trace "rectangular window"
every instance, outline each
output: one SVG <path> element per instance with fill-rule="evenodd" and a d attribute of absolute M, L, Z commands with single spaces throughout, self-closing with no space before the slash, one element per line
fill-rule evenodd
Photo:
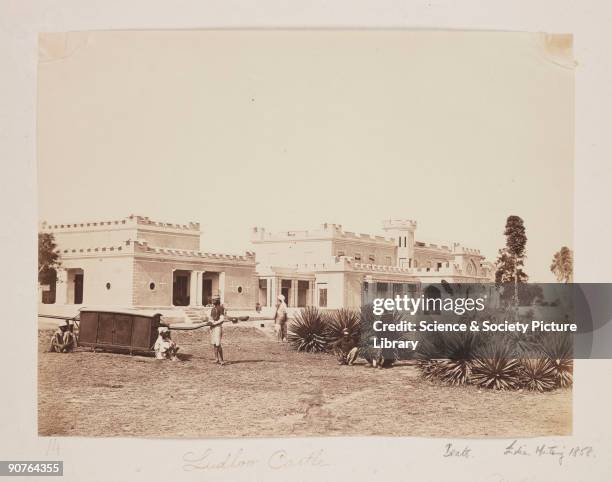
<path fill-rule="evenodd" d="M 385 259 L 386 266 L 387 265 L 389 266 L 392 265 L 392 258 L 389 256 L 388 255 Z"/>
<path fill-rule="evenodd" d="M 382 282 L 377 282 L 376 286 L 377 296 L 377 297 L 382 298 L 387 297 L 388 287 L 388 283 Z"/>
<path fill-rule="evenodd" d="M 327 302 L 328 304 L 327 297 L 327 288 L 325 287 L 319 287 L 319 307 L 327 307 Z"/>
<path fill-rule="evenodd" d="M 261 306 L 268 306 L 268 300 L 267 279 L 259 279 L 259 295 L 258 299 Z M 210 281 L 210 286 L 206 290 L 206 294 L 204 294 L 205 289 L 203 285 L 203 293 L 202 299 L 204 304 L 208 304 L 208 299 L 211 297 L 207 295 L 209 291 L 212 295 L 212 280 L 203 280 L 203 282 Z"/>
<path fill-rule="evenodd" d="M 393 295 L 394 297 L 398 296 L 402 296 L 407 293 L 405 292 L 408 291 L 404 289 L 404 285 L 401 283 L 393 283 Z"/>

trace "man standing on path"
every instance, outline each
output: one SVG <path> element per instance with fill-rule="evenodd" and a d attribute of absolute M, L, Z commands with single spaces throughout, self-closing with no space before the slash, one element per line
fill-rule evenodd
<path fill-rule="evenodd" d="M 221 344 L 222 332 L 222 325 L 225 320 L 225 307 L 221 304 L 219 295 L 213 298 L 213 307 L 211 311 L 211 320 L 210 324 L 211 340 L 215 357 L 216 363 L 222 366 L 225 364 L 223 357 L 223 352 Z"/>
<path fill-rule="evenodd" d="M 287 341 L 287 322 L 288 318 L 287 311 L 287 306 L 285 302 L 285 297 L 281 293 L 277 299 L 275 317 L 274 315 L 275 330 L 279 342 Z"/>

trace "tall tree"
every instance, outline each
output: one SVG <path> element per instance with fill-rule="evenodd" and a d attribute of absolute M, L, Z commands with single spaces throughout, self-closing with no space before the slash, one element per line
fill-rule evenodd
<path fill-rule="evenodd" d="M 567 283 L 573 281 L 573 252 L 568 247 L 564 246 L 554 254 L 550 269 L 553 274 L 555 274 L 557 281 Z"/>
<path fill-rule="evenodd" d="M 52 233 L 38 233 L 38 276 L 39 282 L 43 283 L 47 281 L 53 270 L 61 265 L 59 255 L 56 251 L 57 248 L 54 237 Z"/>
<path fill-rule="evenodd" d="M 506 246 L 499 250 L 499 254 L 496 265 L 497 266 L 495 279 L 497 284 L 506 283 L 514 283 L 514 303 L 518 308 L 518 284 L 527 282 L 528 276 L 523 269 L 526 256 L 526 247 L 527 239 L 526 232 L 523 220 L 518 216 L 512 215 L 507 218 L 504 233 L 506 240 Z"/>

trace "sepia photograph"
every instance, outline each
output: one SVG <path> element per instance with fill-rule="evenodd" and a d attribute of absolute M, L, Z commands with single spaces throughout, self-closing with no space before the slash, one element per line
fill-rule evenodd
<path fill-rule="evenodd" d="M 231 438 L 356 436 L 503 438 L 572 435 L 573 359 L 564 345 L 552 347 L 538 363 L 523 354 L 490 355 L 486 340 L 457 338 L 428 359 L 369 351 L 364 323 L 372 297 L 439 298 L 445 289 L 459 294 L 469 286 L 513 285 L 510 295 L 533 283 L 569 283 L 574 279 L 574 40 L 571 34 L 446 30 L 194 30 L 103 30 L 40 33 L 38 40 L 37 117 L 38 268 L 37 434 L 46 437 Z M 520 307 L 516 296 L 516 313 L 526 317 L 547 307 L 533 295 Z"/>

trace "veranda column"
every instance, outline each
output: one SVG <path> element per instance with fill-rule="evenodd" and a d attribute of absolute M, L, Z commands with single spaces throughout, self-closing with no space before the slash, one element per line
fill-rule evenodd
<path fill-rule="evenodd" d="M 273 304 L 272 299 L 273 301 L 272 284 L 273 286 L 272 278 L 266 278 L 266 298 L 267 298 L 266 302 L 266 306 L 270 307 L 274 305 Z"/>
<path fill-rule="evenodd" d="M 67 270 L 63 268 L 57 268 L 56 295 L 56 304 L 65 305 L 67 302 L 67 289 L 68 281 Z"/>
<path fill-rule="evenodd" d="M 291 299 L 291 306 L 293 307 L 297 307 L 298 305 L 298 282 L 296 279 L 292 279 L 291 282 L 291 291 L 290 295 Z"/>
<path fill-rule="evenodd" d="M 196 304 L 197 292 L 197 271 L 191 271 L 190 274 L 190 290 L 189 305 L 191 306 L 195 306 Z"/>
<path fill-rule="evenodd" d="M 195 273 L 197 273 L 196 294 L 196 305 L 198 306 L 202 306 L 202 293 L 203 275 L 204 271 L 199 271 Z"/>
<path fill-rule="evenodd" d="M 221 303 L 223 304 L 225 299 L 224 297 L 225 289 L 225 272 L 220 272 L 219 275 L 219 295 Z"/>
<path fill-rule="evenodd" d="M 277 298 L 279 293 L 278 288 L 278 286 L 280 282 L 278 277 L 274 276 L 275 277 L 272 277 L 270 281 L 271 287 L 271 302 L 270 306 L 275 306 Z"/>

